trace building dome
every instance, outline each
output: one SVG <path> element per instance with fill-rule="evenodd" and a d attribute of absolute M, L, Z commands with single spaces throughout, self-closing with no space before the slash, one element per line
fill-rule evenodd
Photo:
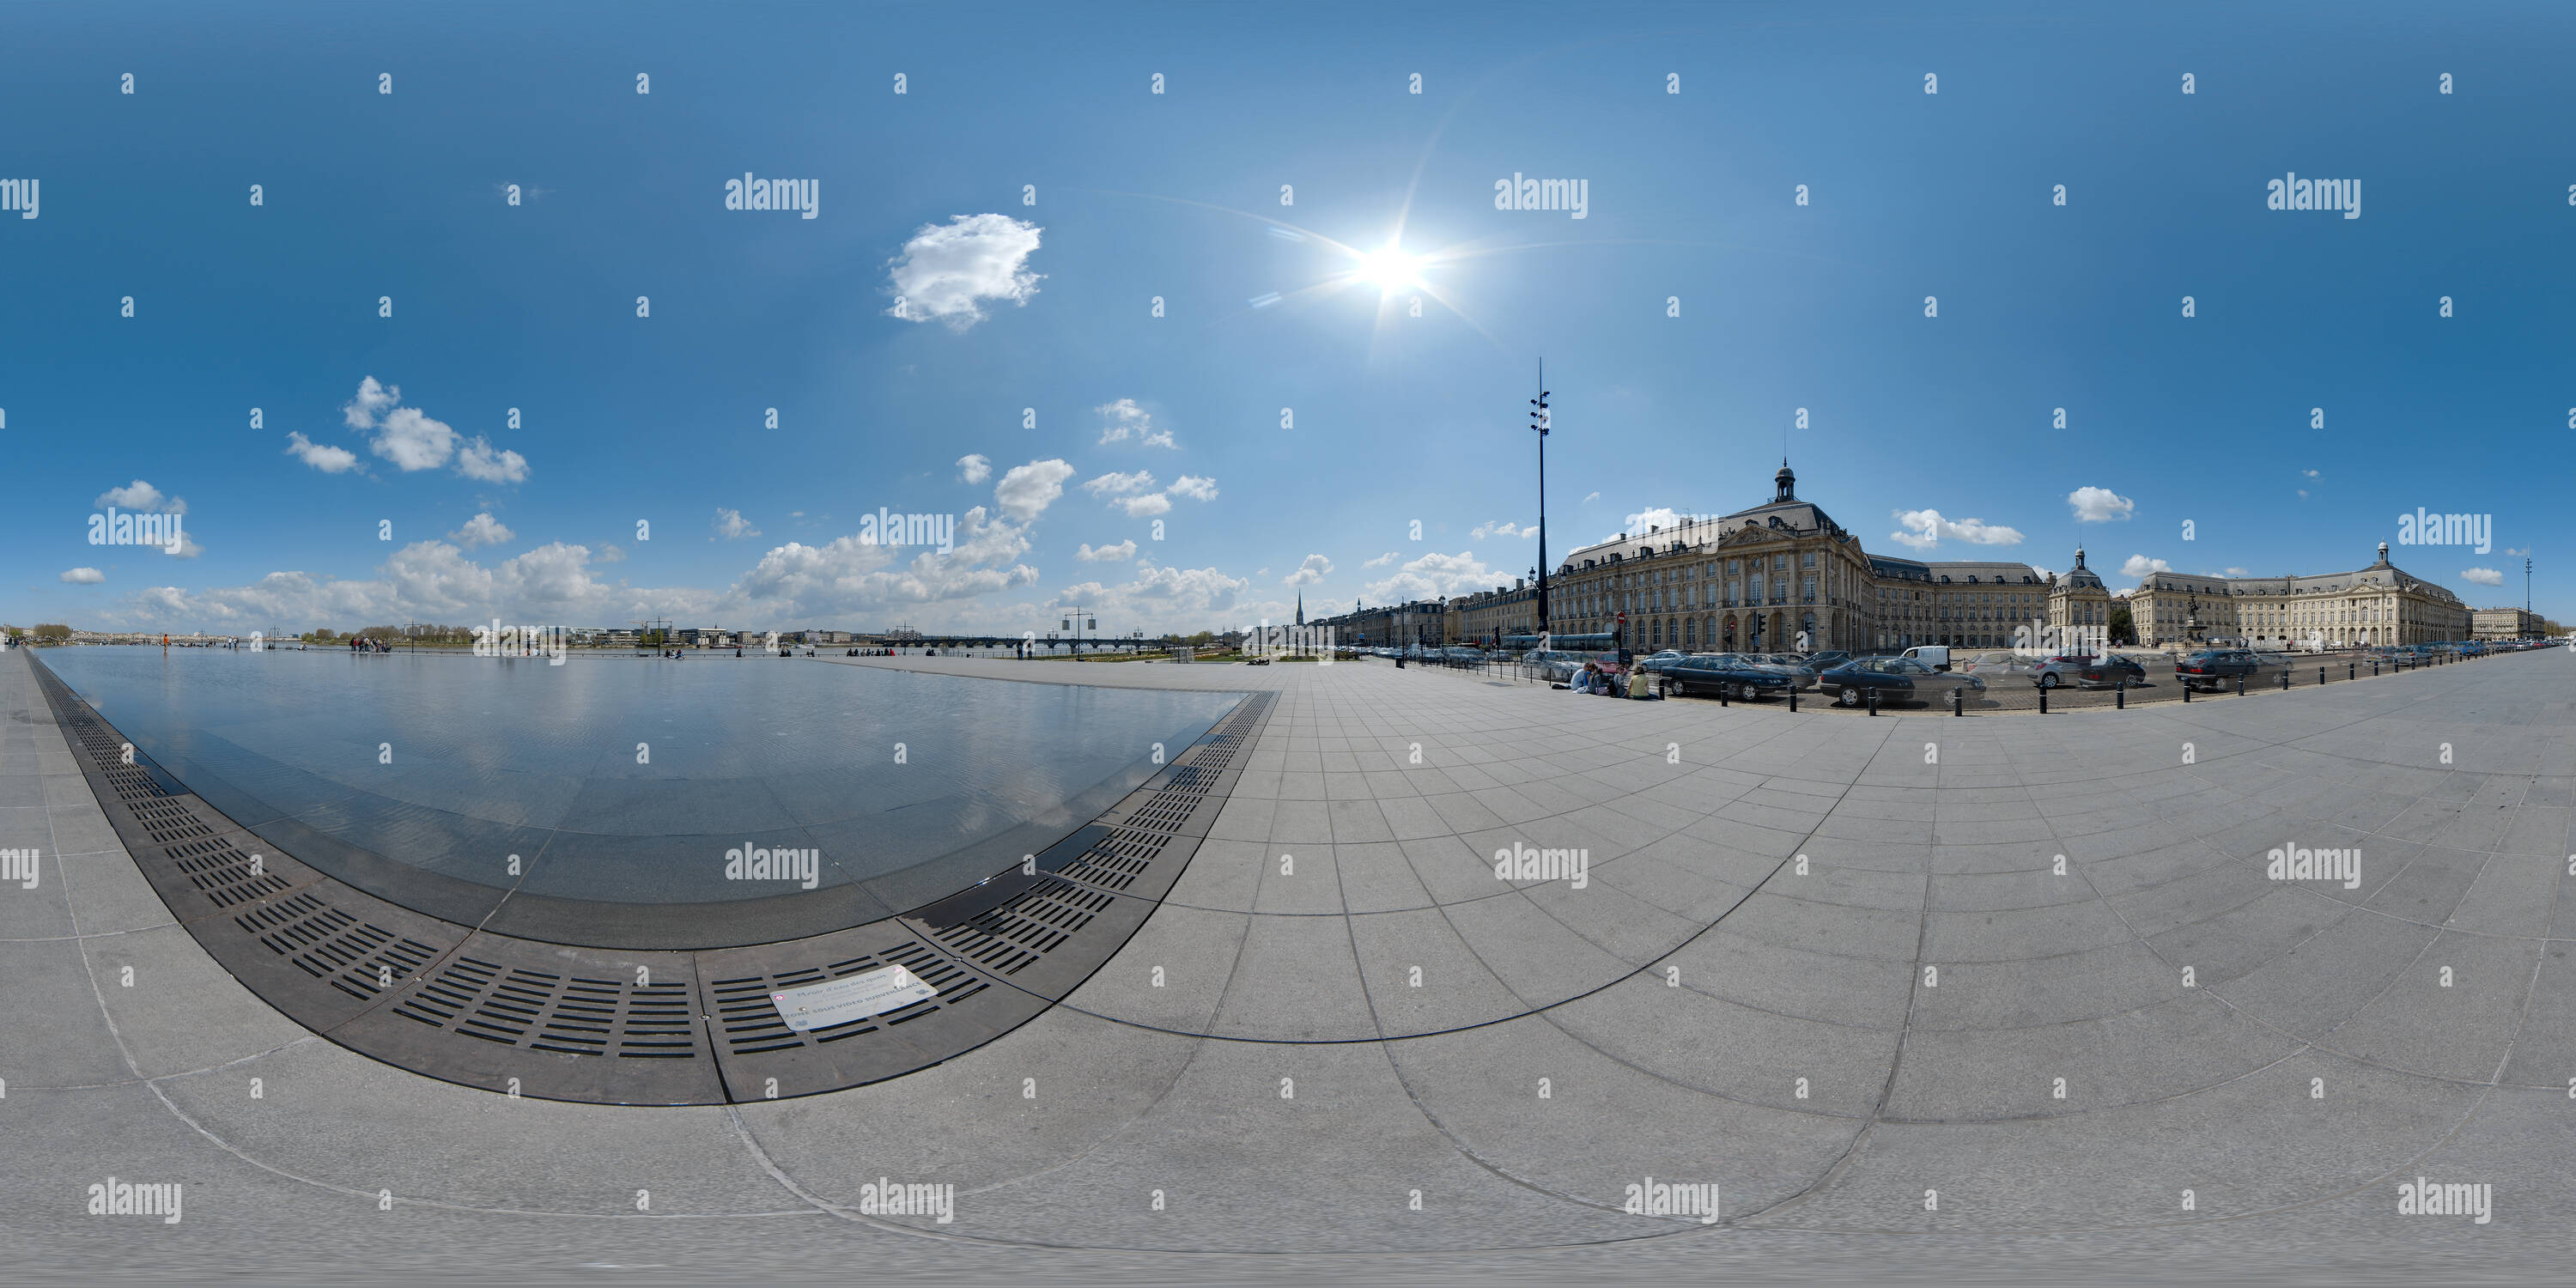
<path fill-rule="evenodd" d="M 2105 589 L 2104 584 L 2097 575 L 2087 567 L 2085 551 L 2080 546 L 2076 552 L 2074 567 L 2066 574 L 2065 582 L 2071 588 Z"/>

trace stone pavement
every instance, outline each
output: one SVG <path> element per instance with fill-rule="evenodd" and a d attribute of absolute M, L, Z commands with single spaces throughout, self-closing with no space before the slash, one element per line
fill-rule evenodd
<path fill-rule="evenodd" d="M 1632 704 L 1374 663 L 1253 668 L 922 658 L 826 661 L 1045 682 L 1280 690 L 1280 702 L 1205 847 L 1135 939 L 1061 1007 L 943 1066 L 862 1089 L 727 1109 L 618 1108 L 511 1099 L 402 1073 L 331 1045 L 272 1012 L 207 959 L 134 870 L 77 771 L 21 656 L 0 657 L 0 848 L 42 850 L 34 887 L 0 883 L 0 1248 L 18 1272 L 219 1267 L 277 1277 L 353 1266 L 460 1277 L 847 1276 L 849 1268 L 1125 1280 L 1271 1274 L 1932 1274 L 2031 1264 L 2159 1269 L 2341 1266 L 2344 1278 L 2507 1271 L 2565 1254 L 2576 1191 L 2576 900 L 2559 896 L 2576 854 L 2576 655 L 2547 651 L 2266 698 L 2009 720 L 1875 720 L 1687 702 Z M 182 1182 L 185 1219 L 85 1214 L 90 1184 Z M 2489 1184 L 2493 1218 L 2399 1214 L 2400 1182 Z M 1717 1186 L 1718 1221 L 1622 1210 L 1647 1181 Z M 953 1219 L 863 1210 L 877 1181 L 953 1186 Z M 2359 852 L 2352 882 L 2267 878 L 2273 848 Z M 1495 852 L 1529 853 L 1533 868 L 1497 878 Z"/>

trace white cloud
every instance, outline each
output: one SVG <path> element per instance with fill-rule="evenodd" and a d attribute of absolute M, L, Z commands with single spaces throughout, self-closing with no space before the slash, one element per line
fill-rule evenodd
<path fill-rule="evenodd" d="M 461 548 L 470 550 L 480 545 L 500 544 L 515 539 L 515 533 L 492 517 L 488 512 L 479 512 L 463 524 L 461 529 L 447 534 L 449 540 L 457 542 Z"/>
<path fill-rule="evenodd" d="M 1612 537 L 1646 533 L 1650 527 L 1673 528 L 1678 526 L 1681 515 L 1669 507 L 1656 507 L 1628 515 L 1620 532 Z"/>
<path fill-rule="evenodd" d="M 1502 576 L 1484 565 L 1468 551 L 1453 555 L 1434 552 L 1404 563 L 1394 575 L 1364 587 L 1368 596 L 1388 603 L 1454 595 L 1493 587 Z"/>
<path fill-rule="evenodd" d="M 1891 534 L 1891 539 L 1918 551 L 1929 549 L 1945 537 L 1976 545 L 2014 545 L 2022 542 L 2023 536 L 2018 530 L 2002 525 L 1989 525 L 1974 517 L 1955 521 L 1944 518 L 1936 510 L 1898 511 L 1894 517 L 1908 530 Z"/>
<path fill-rule="evenodd" d="M 183 499 L 166 496 L 150 483 L 138 478 L 128 485 L 111 489 L 99 495 L 93 505 L 99 508 L 113 507 L 128 511 L 185 514 L 187 507 Z"/>
<path fill-rule="evenodd" d="M 2134 509 L 2134 501 L 2100 487 L 2084 486 L 2070 493 L 2067 498 L 2076 519 L 2082 522 L 2103 522 L 2131 519 Z"/>
<path fill-rule="evenodd" d="M 603 563 L 624 562 L 628 555 L 624 549 L 616 545 L 603 543 L 597 553 L 598 560 Z"/>
<path fill-rule="evenodd" d="M 2034 566 L 2032 571 L 2044 582 L 2051 580 L 2056 576 L 2055 570 Z"/>
<path fill-rule="evenodd" d="M 358 467 L 359 459 L 353 452 L 341 447 L 314 443 L 299 431 L 289 431 L 290 444 L 285 453 L 296 457 L 304 463 L 328 475 L 351 471 Z"/>
<path fill-rule="evenodd" d="M 2172 571 L 2169 563 L 2161 559 L 2152 559 L 2143 555 L 2133 554 L 2124 563 L 2121 570 L 2121 575 L 2129 578 L 2142 579 L 2153 573 Z"/>
<path fill-rule="evenodd" d="M 2224 576 L 2231 578 L 2243 578 L 2252 576 L 2249 570 L 2241 567 L 2230 566 L 2224 570 Z"/>
<path fill-rule="evenodd" d="M 1121 398 L 1093 409 L 1104 419 L 1099 446 L 1136 439 L 1142 446 L 1176 448 L 1176 444 L 1170 432 L 1155 427 L 1150 413 L 1142 408 L 1131 398 Z"/>
<path fill-rule="evenodd" d="M 956 463 L 959 468 L 959 480 L 970 485 L 982 484 L 991 474 L 991 461 L 983 454 L 970 454 L 959 459 Z"/>
<path fill-rule="evenodd" d="M 1120 586 L 1087 581 L 1062 588 L 1052 600 L 1056 610 L 1079 606 L 1093 609 L 1108 630 L 1112 621 L 1127 629 L 1212 628 L 1211 618 L 1234 610 L 1238 596 L 1251 584 L 1249 579 L 1230 576 L 1213 567 L 1189 569 L 1140 565 L 1134 581 Z M 1248 626 L 1250 622 L 1231 623 Z"/>
<path fill-rule="evenodd" d="M 2498 570 L 2479 567 L 2473 567 L 2462 570 L 2461 575 L 2465 580 L 2479 585 L 2500 586 L 2503 580 L 2503 574 Z"/>
<path fill-rule="evenodd" d="M 386 415 L 371 446 L 375 454 L 391 461 L 404 473 L 432 469 L 446 464 L 454 455 L 457 435 L 450 426 L 427 415 L 417 408 L 397 407 Z"/>
<path fill-rule="evenodd" d="M 496 448 L 480 435 L 467 439 L 445 423 L 431 417 L 417 407 L 399 405 L 399 386 L 386 386 L 367 375 L 353 400 L 344 406 L 344 420 L 351 428 L 374 433 L 369 450 L 406 473 L 438 468 L 454 460 L 458 474 L 484 483 L 524 483 L 530 472 L 526 458 L 514 451 Z M 340 464 L 341 449 L 318 447 L 290 432 L 290 451 L 325 472 L 340 472 L 355 463 Z"/>
<path fill-rule="evenodd" d="M 2517 549 L 2508 547 L 2503 549 L 2502 553 L 2507 556 L 2516 558 L 2525 557 L 2530 554 L 2530 548 L 2526 547 Z"/>
<path fill-rule="evenodd" d="M 155 547 L 171 557 L 186 559 L 194 559 L 204 554 L 204 547 L 196 542 L 191 534 L 182 533 L 179 548 L 173 551 L 163 547 Z"/>
<path fill-rule="evenodd" d="M 1150 472 L 1140 470 L 1130 473 L 1110 472 L 1083 483 L 1083 488 L 1097 496 L 1114 497 L 1150 491 L 1155 487 L 1155 480 Z"/>
<path fill-rule="evenodd" d="M 1311 554 L 1306 556 L 1297 569 L 1282 580 L 1284 585 L 1295 586 L 1318 583 L 1334 570 L 1331 561 L 1323 554 Z"/>
<path fill-rule="evenodd" d="M 1134 540 L 1130 539 L 1114 545 L 1101 546 L 1096 548 L 1086 543 L 1079 547 L 1076 558 L 1085 561 L 1125 562 L 1134 559 L 1138 546 Z"/>
<path fill-rule="evenodd" d="M 2319 471 L 2315 469 L 2308 469 L 2303 472 L 2305 477 L 2313 479 L 2319 477 Z"/>
<path fill-rule="evenodd" d="M 1151 517 L 1167 513 L 1173 508 L 1169 499 L 1160 492 L 1141 496 L 1130 497 L 1116 503 L 1124 510 L 1128 517 L 1139 518 Z"/>
<path fill-rule="evenodd" d="M 556 543 L 489 567 L 477 564 L 454 545 L 427 540 L 398 550 L 370 579 L 333 580 L 299 571 L 276 571 L 249 585 L 192 591 L 166 586 L 145 589 L 126 600 L 118 616 L 130 624 L 249 629 L 274 622 L 355 626 L 415 616 L 431 620 L 469 620 L 486 614 L 518 620 L 573 623 L 620 622 L 650 615 L 704 620 L 718 609 L 719 595 L 692 589 L 643 590 L 603 583 L 588 573 L 589 549 Z"/>
<path fill-rule="evenodd" d="M 59 580 L 64 583 L 75 584 L 102 584 L 106 579 L 105 575 L 98 569 L 90 567 L 76 567 L 60 573 Z"/>
<path fill-rule="evenodd" d="M 389 388 L 382 385 L 371 375 L 363 378 L 356 397 L 344 407 L 344 421 L 349 428 L 363 431 L 374 430 L 377 416 L 395 405 L 400 396 L 398 387 Z"/>
<path fill-rule="evenodd" d="M 915 321 L 941 320 L 960 333 L 986 318 L 980 302 L 1006 300 L 1021 306 L 1036 293 L 1041 276 L 1026 270 L 1027 259 L 1040 246 L 1041 227 L 996 213 L 954 216 L 948 225 L 924 224 L 889 263 L 890 291 L 900 301 L 887 310 L 888 315 Z"/>
<path fill-rule="evenodd" d="M 1599 491 L 1594 491 L 1587 494 L 1583 499 L 1581 503 L 1589 503 L 1598 499 L 1600 495 Z"/>
<path fill-rule="evenodd" d="M 820 547 L 792 543 L 772 549 L 731 591 L 763 615 L 785 611 L 806 617 L 867 611 L 891 605 L 954 601 L 1036 584 L 1038 570 L 1015 562 L 1029 547 L 1022 529 L 994 519 L 979 505 L 960 517 L 954 550 L 947 554 L 927 549 L 898 564 L 903 548 L 863 542 L 846 535 Z"/>
<path fill-rule="evenodd" d="M 1013 467 L 995 488 L 997 503 L 1005 515 L 1024 524 L 1033 520 L 1063 493 L 1062 482 L 1076 471 L 1062 459 L 1050 459 Z"/>
<path fill-rule="evenodd" d="M 1216 499 L 1218 490 L 1213 478 L 1186 474 L 1176 479 L 1169 491 L 1184 497 L 1204 502 Z"/>
<path fill-rule="evenodd" d="M 738 510 L 718 507 L 713 527 L 720 537 L 731 539 L 761 536 L 760 531 L 745 520 Z"/>
<path fill-rule="evenodd" d="M 1493 536 L 1512 537 L 1535 536 L 1535 526 L 1526 528 L 1510 521 L 1489 521 L 1470 530 L 1472 538 L 1481 541 Z"/>
<path fill-rule="evenodd" d="M 1399 557 L 1398 552 L 1390 551 L 1364 562 L 1363 568 L 1374 568 L 1384 566 L 1393 562 Z"/>
<path fill-rule="evenodd" d="M 457 472 L 463 476 L 485 482 L 514 484 L 526 481 L 529 471 L 525 457 L 513 450 L 495 450 L 484 437 L 476 436 L 459 450 L 457 458 Z"/>

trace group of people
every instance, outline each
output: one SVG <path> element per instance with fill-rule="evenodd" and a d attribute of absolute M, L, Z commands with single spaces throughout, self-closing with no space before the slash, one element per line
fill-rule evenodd
<path fill-rule="evenodd" d="M 1661 696 L 1652 692 L 1649 675 L 1640 667 L 1631 666 L 1626 674 L 1624 685 L 1619 675 L 1602 667 L 1597 661 L 1587 661 L 1566 686 L 1573 692 L 1627 698 L 1635 700 L 1654 700 Z"/>
<path fill-rule="evenodd" d="M 386 653 L 392 651 L 389 643 L 366 636 L 351 636 L 348 640 L 348 646 L 354 654 L 361 653 Z"/>

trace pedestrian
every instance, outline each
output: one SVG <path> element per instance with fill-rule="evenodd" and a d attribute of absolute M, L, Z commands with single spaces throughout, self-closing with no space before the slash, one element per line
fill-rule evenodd
<path fill-rule="evenodd" d="M 1646 700 L 1651 696 L 1649 688 L 1648 676 L 1642 667 L 1632 667 L 1628 674 L 1628 697 L 1634 700 Z"/>

